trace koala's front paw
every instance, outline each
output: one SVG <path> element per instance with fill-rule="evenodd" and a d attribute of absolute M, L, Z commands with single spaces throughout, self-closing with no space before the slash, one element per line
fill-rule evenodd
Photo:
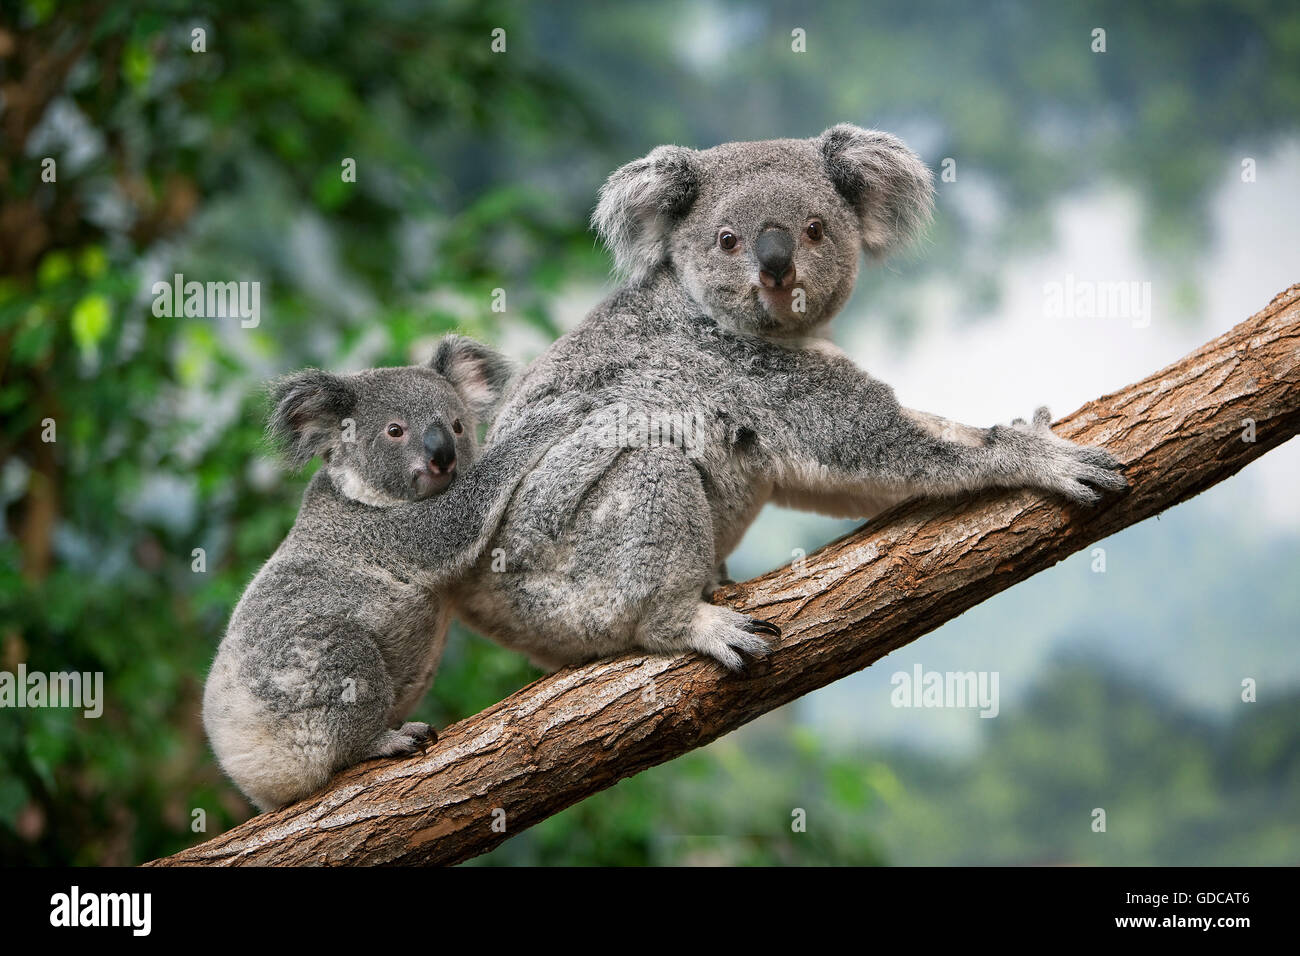
<path fill-rule="evenodd" d="M 1017 433 L 1035 439 L 1037 448 L 1026 463 L 1029 478 L 1033 484 L 1061 494 L 1079 504 L 1094 505 L 1107 493 L 1119 492 L 1128 487 L 1128 481 L 1119 471 L 1123 464 L 1102 448 L 1078 445 L 1055 434 L 1050 428 L 1051 416 L 1047 407 L 1039 407 L 1030 422 L 1015 418 L 1011 426 Z"/>

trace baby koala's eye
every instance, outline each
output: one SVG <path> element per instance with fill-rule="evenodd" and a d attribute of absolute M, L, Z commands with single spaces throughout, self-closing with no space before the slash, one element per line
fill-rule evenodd
<path fill-rule="evenodd" d="M 404 430 L 400 424 L 392 423 L 388 425 L 386 432 L 388 436 L 395 439 L 403 436 Z"/>
<path fill-rule="evenodd" d="M 455 419 L 452 424 L 452 429 L 457 436 L 463 432 L 463 427 L 462 423 L 459 419 Z"/>
<path fill-rule="evenodd" d="M 738 238 L 730 229 L 724 228 L 719 231 L 717 240 L 719 247 L 725 251 L 733 251 L 736 247 L 738 243 Z"/>
<path fill-rule="evenodd" d="M 814 242 L 819 242 L 823 237 L 823 223 L 819 220 L 813 219 L 806 226 L 805 232 L 809 239 Z"/>

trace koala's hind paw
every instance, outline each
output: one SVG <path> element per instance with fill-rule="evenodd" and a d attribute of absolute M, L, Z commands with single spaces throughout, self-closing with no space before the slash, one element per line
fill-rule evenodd
<path fill-rule="evenodd" d="M 691 648 L 712 657 L 728 669 L 737 670 L 743 666 L 743 655 L 760 656 L 771 650 L 770 641 L 780 638 L 780 628 L 768 622 L 758 620 L 724 607 L 701 603 L 689 631 L 688 643 Z"/>
<path fill-rule="evenodd" d="M 407 721 L 399 728 L 398 733 L 415 738 L 419 743 L 435 743 L 438 738 L 437 730 L 431 725 L 425 722 Z"/>
<path fill-rule="evenodd" d="M 386 730 L 377 737 L 372 745 L 369 757 L 384 757 L 407 756 L 421 749 L 425 743 L 436 741 L 437 737 L 436 730 L 426 723 L 420 722 L 406 722 L 398 730 Z"/>

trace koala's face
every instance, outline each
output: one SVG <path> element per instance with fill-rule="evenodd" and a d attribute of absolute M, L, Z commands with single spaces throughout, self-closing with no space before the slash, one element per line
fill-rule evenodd
<path fill-rule="evenodd" d="M 932 199 L 931 173 L 909 149 L 890 135 L 841 124 L 812 139 L 727 144 L 703 151 L 665 146 L 617 171 L 604 186 L 593 221 L 615 253 L 618 266 L 639 279 L 662 267 L 674 268 L 693 298 L 718 321 L 738 330 L 773 337 L 801 336 L 826 322 L 842 307 L 854 287 L 860 249 L 877 256 L 911 237 L 928 218 Z"/>
<path fill-rule="evenodd" d="M 374 369 L 349 377 L 356 402 L 345 419 L 340 440 L 325 450 L 326 467 L 333 474 L 340 489 L 350 498 L 377 505 L 424 499 L 444 490 L 453 479 L 458 465 L 467 466 L 475 455 L 474 420 L 448 381 L 425 367 Z"/>
<path fill-rule="evenodd" d="M 704 179 L 700 193 L 687 214 L 673 227 L 669 241 L 670 256 L 690 292 L 714 317 L 734 327 L 774 336 L 798 334 L 827 320 L 840 309 L 854 286 L 862 240 L 860 219 L 830 181 L 815 150 L 802 140 L 730 144 L 702 153 L 714 175 Z"/>
<path fill-rule="evenodd" d="M 337 488 L 348 497 L 377 507 L 422 500 L 443 491 L 476 455 L 475 431 L 480 421 L 485 420 L 501 397 L 515 367 L 506 358 L 471 340 L 450 336 L 443 340 L 429 366 L 372 369 L 349 375 L 337 375 L 310 369 L 287 377 L 272 385 L 276 405 L 269 428 L 289 447 L 290 457 L 299 465 L 320 454 Z"/>

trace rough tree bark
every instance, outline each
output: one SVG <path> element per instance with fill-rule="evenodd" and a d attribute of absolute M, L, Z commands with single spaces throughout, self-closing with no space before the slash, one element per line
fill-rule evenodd
<path fill-rule="evenodd" d="M 341 774 L 314 798 L 265 815 L 153 865 L 236 864 L 451 864 L 481 854 L 522 830 L 622 779 L 712 741 L 751 719 L 869 664 L 995 594 L 1098 540 L 1200 493 L 1300 430 L 1300 283 L 1275 297 L 1263 311 L 1169 367 L 1132 386 L 1095 400 L 1053 426 L 1063 436 L 1108 448 L 1124 462 L 1131 490 L 1094 510 L 1076 508 L 1031 492 L 989 494 L 974 500 L 908 502 L 808 557 L 801 568 L 786 567 L 716 593 L 714 599 L 780 624 L 785 634 L 772 654 L 733 675 L 697 656 L 628 656 L 561 671 L 533 683 L 497 704 L 444 730 L 436 746 L 407 760 L 366 763 Z M 494 810 L 504 811 L 505 833 L 493 828 Z M 1248 441 L 1246 419 L 1254 422 L 1254 442 Z"/>

